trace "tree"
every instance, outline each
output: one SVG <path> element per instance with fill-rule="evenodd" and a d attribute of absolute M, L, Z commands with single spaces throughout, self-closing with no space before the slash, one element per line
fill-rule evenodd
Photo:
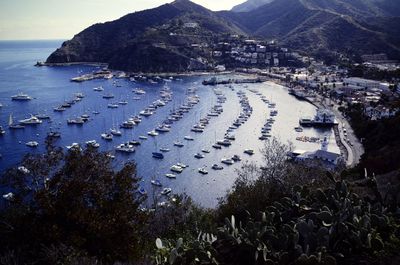
<path fill-rule="evenodd" d="M 79 147 L 70 149 L 66 154 L 59 148 L 55 148 L 50 144 L 47 149 L 47 153 L 43 155 L 28 155 L 22 162 L 20 167 L 8 170 L 3 177 L 5 188 L 13 193 L 13 199 L 2 209 L 0 217 L 0 253 L 4 253 L 8 250 L 17 250 L 25 254 L 20 258 L 27 262 L 36 262 L 40 260 L 41 264 L 52 263 L 38 253 L 45 253 L 47 249 L 62 247 L 74 249 L 84 255 L 96 257 L 106 262 L 123 261 L 131 260 L 141 255 L 141 228 L 146 220 L 146 216 L 139 208 L 143 198 L 137 196 L 137 183 L 136 168 L 134 163 L 126 163 L 117 173 L 112 169 L 111 158 L 105 153 L 100 153 L 92 148 L 81 151 Z"/>

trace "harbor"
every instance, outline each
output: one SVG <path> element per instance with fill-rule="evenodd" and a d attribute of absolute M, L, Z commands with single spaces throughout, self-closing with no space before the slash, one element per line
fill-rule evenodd
<path fill-rule="evenodd" d="M 56 136 L 56 144 L 65 150 L 90 146 L 109 153 L 116 168 L 128 161 L 136 161 L 138 174 L 142 179 L 141 192 L 160 194 L 165 189 L 171 189 L 172 193 L 187 193 L 196 201 L 207 207 L 214 207 L 218 200 L 235 181 L 236 171 L 248 162 L 262 165 L 262 149 L 264 141 L 276 136 L 283 143 L 291 142 L 298 149 L 313 151 L 320 149 L 320 141 L 298 141 L 302 136 L 321 140 L 329 136 L 328 150 L 340 154 L 332 128 L 303 127 L 301 132 L 295 130 L 301 117 L 316 115 L 316 107 L 289 95 L 287 88 L 271 82 L 202 86 L 204 76 L 170 77 L 148 80 L 134 80 L 114 76 L 108 79 L 101 78 L 83 82 L 69 82 L 74 77 L 103 70 L 101 67 L 76 65 L 63 68 L 33 67 L 30 62 L 21 63 L 22 68 L 17 65 L 1 73 L 16 84 L 11 87 L 4 82 L 0 97 L 3 107 L 0 113 L 1 123 L 4 133 L 0 138 L 2 158 L 0 164 L 2 171 L 18 162 L 27 153 L 39 154 L 45 151 L 44 139 L 48 135 Z M 23 93 L 32 99 L 24 101 L 12 100 L 12 96 Z M 220 76 L 224 79 L 238 79 L 243 77 L 232 74 Z M 9 117 L 12 116 L 12 126 L 24 126 L 20 129 L 9 129 Z M 21 79 L 20 75 L 29 76 L 31 82 Z M 10 67 L 2 64 L 3 69 Z M 19 124 L 21 120 L 28 124 Z"/>

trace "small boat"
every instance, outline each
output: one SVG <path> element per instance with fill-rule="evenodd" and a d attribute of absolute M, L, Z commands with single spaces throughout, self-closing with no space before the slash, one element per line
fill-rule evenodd
<path fill-rule="evenodd" d="M 157 152 L 153 152 L 152 155 L 153 158 L 159 159 L 163 159 L 164 157 L 165 156 L 161 153 Z"/>
<path fill-rule="evenodd" d="M 66 108 L 61 106 L 57 107 L 53 109 L 55 112 L 62 112 L 66 110 Z"/>
<path fill-rule="evenodd" d="M 246 149 L 245 151 L 244 149 L 244 153 L 248 154 L 249 155 L 253 155 L 254 154 L 254 150 L 250 149 Z"/>
<path fill-rule="evenodd" d="M 1 125 L 0 127 L 0 135 L 4 135 L 5 133 L 5 131 Z"/>
<path fill-rule="evenodd" d="M 233 161 L 236 162 L 241 161 L 241 158 L 237 155 L 233 155 L 232 158 Z"/>
<path fill-rule="evenodd" d="M 103 133 L 102 135 L 101 133 L 101 138 L 105 140 L 110 141 L 113 139 L 113 135 L 109 133 Z"/>
<path fill-rule="evenodd" d="M 119 105 L 115 103 L 111 103 L 106 106 L 109 108 L 114 109 L 119 107 Z"/>
<path fill-rule="evenodd" d="M 151 184 L 155 186 L 161 187 L 162 185 L 160 181 L 158 180 L 151 180 Z"/>
<path fill-rule="evenodd" d="M 176 175 L 175 174 L 171 174 L 169 173 L 164 175 L 167 176 L 165 177 L 172 179 L 176 179 Z"/>
<path fill-rule="evenodd" d="M 18 95 L 11 96 L 11 99 L 15 101 L 26 101 L 33 100 L 31 99 L 33 98 L 28 95 L 21 92 L 22 93 L 16 94 Z"/>
<path fill-rule="evenodd" d="M 134 97 L 133 96 L 133 100 L 141 100 L 141 97 L 136 97 L 138 96 Z"/>
<path fill-rule="evenodd" d="M 189 167 L 188 166 L 182 163 L 177 163 L 176 165 L 184 169 L 185 168 Z"/>
<path fill-rule="evenodd" d="M 146 117 L 148 117 L 154 114 L 153 113 L 153 112 L 149 110 L 142 110 L 144 111 L 140 111 L 139 115 Z"/>
<path fill-rule="evenodd" d="M 170 149 L 166 148 L 162 147 L 164 148 L 160 148 L 160 151 L 163 152 L 170 152 Z"/>
<path fill-rule="evenodd" d="M 153 131 L 149 131 L 147 134 L 150 136 L 153 136 L 154 137 L 159 135 L 155 130 L 151 130 Z"/>
<path fill-rule="evenodd" d="M 31 147 L 36 147 L 40 144 L 38 142 L 34 141 L 29 141 L 31 142 L 27 142 L 26 145 L 26 146 Z"/>
<path fill-rule="evenodd" d="M 141 186 L 138 190 L 139 193 L 144 196 L 145 195 L 147 195 L 147 191 L 142 187 Z"/>
<path fill-rule="evenodd" d="M 114 136 L 122 136 L 122 132 L 119 130 L 114 128 L 110 130 L 110 133 Z"/>
<path fill-rule="evenodd" d="M 205 156 L 204 155 L 200 153 L 196 153 L 194 156 L 195 158 L 200 159 L 204 158 Z"/>
<path fill-rule="evenodd" d="M 95 111 L 91 112 L 95 115 L 97 115 L 101 113 L 98 111 Z"/>
<path fill-rule="evenodd" d="M 227 158 L 223 158 L 221 161 L 221 163 L 228 165 L 230 165 L 234 164 L 234 161 L 231 159 Z"/>
<path fill-rule="evenodd" d="M 110 94 L 104 94 L 102 97 L 105 99 L 111 99 L 115 97 L 113 94 L 109 93 Z"/>
<path fill-rule="evenodd" d="M 128 142 L 131 143 L 129 144 L 136 146 L 142 145 L 141 144 L 139 141 L 133 140 Z"/>
<path fill-rule="evenodd" d="M 163 195 L 167 195 L 171 193 L 172 191 L 172 189 L 170 188 L 164 188 L 161 193 Z"/>
<path fill-rule="evenodd" d="M 68 125 L 83 125 L 85 123 L 84 119 L 83 119 L 79 117 L 75 119 L 68 119 L 67 122 Z"/>
<path fill-rule="evenodd" d="M 147 140 L 149 138 L 146 136 L 139 136 L 139 139 L 143 140 Z"/>
<path fill-rule="evenodd" d="M 116 147 L 116 151 L 127 153 L 134 153 L 135 151 L 135 147 L 132 145 L 128 143 L 125 143 L 121 144 Z"/>
<path fill-rule="evenodd" d="M 191 136 L 185 136 L 184 139 L 190 141 L 194 141 L 194 138 Z"/>
<path fill-rule="evenodd" d="M 204 175 L 208 174 L 208 171 L 204 168 L 206 167 L 201 167 L 203 168 L 199 168 L 198 171 L 200 173 Z"/>
<path fill-rule="evenodd" d="M 67 149 L 71 150 L 72 149 L 81 150 L 79 143 L 73 143 L 69 146 L 66 146 Z"/>
<path fill-rule="evenodd" d="M 183 168 L 177 165 L 173 165 L 173 167 L 172 165 L 170 169 L 172 172 L 181 173 L 183 170 Z"/>
<path fill-rule="evenodd" d="M 138 95 L 143 95 L 147 93 L 143 90 L 141 89 L 134 89 L 132 92 Z"/>
<path fill-rule="evenodd" d="M 9 119 L 9 124 L 8 122 L 9 128 L 10 129 L 23 129 L 26 127 L 24 126 L 19 124 L 15 124 L 13 123 L 13 119 L 12 114 L 10 114 Z"/>
<path fill-rule="evenodd" d="M 223 167 L 217 164 L 213 164 L 211 168 L 214 170 L 223 170 Z"/>
<path fill-rule="evenodd" d="M 223 146 L 229 146 L 233 143 L 230 142 L 230 140 L 226 139 L 222 140 L 217 141 L 217 144 Z"/>
<path fill-rule="evenodd" d="M 179 141 L 175 141 L 174 144 L 174 146 L 181 147 L 185 146 L 184 145 L 183 143 Z"/>
<path fill-rule="evenodd" d="M 222 146 L 217 144 L 213 144 L 212 147 L 216 149 L 222 149 Z"/>
<path fill-rule="evenodd" d="M 93 88 L 93 91 L 95 91 L 99 92 L 104 91 L 104 88 L 101 86 Z"/>
<path fill-rule="evenodd" d="M 200 150 L 204 153 L 210 153 L 210 150 L 206 149 L 205 149 Z"/>
<path fill-rule="evenodd" d="M 294 128 L 296 132 L 303 132 L 303 128 L 301 127 L 296 127 Z"/>
<path fill-rule="evenodd" d="M 100 144 L 95 141 L 97 140 L 89 140 L 91 141 L 86 141 L 85 143 L 88 147 L 99 148 L 100 146 Z"/>
<path fill-rule="evenodd" d="M 128 103 L 128 101 L 124 100 L 122 100 L 117 103 L 120 105 L 127 105 Z"/>
<path fill-rule="evenodd" d="M 40 124 L 43 122 L 35 116 L 31 115 L 31 117 L 27 119 L 21 120 L 19 122 L 20 124 L 25 125 L 35 125 Z"/>

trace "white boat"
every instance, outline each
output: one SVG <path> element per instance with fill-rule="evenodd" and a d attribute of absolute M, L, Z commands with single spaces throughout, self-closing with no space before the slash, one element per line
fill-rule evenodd
<path fill-rule="evenodd" d="M 31 99 L 33 98 L 28 95 L 21 92 L 16 95 L 12 96 L 11 95 L 11 99 L 17 101 L 26 101 L 33 100 Z"/>
<path fill-rule="evenodd" d="M 212 147 L 216 149 L 222 149 L 222 146 L 217 144 L 213 144 Z"/>
<path fill-rule="evenodd" d="M 99 148 L 100 146 L 100 144 L 95 141 L 97 140 L 89 140 L 91 141 L 86 141 L 85 143 L 88 147 Z"/>
<path fill-rule="evenodd" d="M 5 131 L 1 125 L 0 127 L 0 135 L 4 135 L 5 133 Z"/>
<path fill-rule="evenodd" d="M 204 158 L 205 156 L 204 155 L 200 153 L 196 153 L 194 156 L 195 158 L 200 159 Z"/>
<path fill-rule="evenodd" d="M 135 152 L 135 147 L 132 145 L 128 143 L 125 143 L 121 144 L 116 147 L 116 151 L 127 153 L 131 153 Z"/>
<path fill-rule="evenodd" d="M 174 144 L 174 146 L 181 147 L 185 146 L 184 145 L 183 143 L 179 141 L 175 141 Z"/>
<path fill-rule="evenodd" d="M 231 159 L 227 158 L 223 158 L 221 161 L 221 163 L 225 164 L 230 165 L 234 164 L 234 161 Z"/>
<path fill-rule="evenodd" d="M 93 88 L 93 90 L 99 92 L 104 91 L 104 88 L 101 86 Z"/>
<path fill-rule="evenodd" d="M 119 107 L 119 105 L 115 103 L 111 103 L 106 106 L 109 108 L 110 108 L 114 109 Z"/>
<path fill-rule="evenodd" d="M 184 139 L 190 141 L 194 141 L 194 138 L 191 136 L 185 136 Z"/>
<path fill-rule="evenodd" d="M 139 139 L 143 140 L 147 140 L 149 138 L 146 136 L 139 136 Z"/>
<path fill-rule="evenodd" d="M 161 193 L 163 195 L 167 195 L 171 193 L 172 191 L 172 189 L 170 188 L 164 188 Z"/>
<path fill-rule="evenodd" d="M 75 124 L 76 125 L 81 125 L 85 123 L 84 119 L 80 118 L 82 117 L 78 117 L 74 119 L 69 119 L 67 120 L 67 124 L 71 125 Z"/>
<path fill-rule="evenodd" d="M 168 148 L 163 147 L 159 149 L 161 150 L 159 151 L 164 152 L 170 152 L 170 149 Z"/>
<path fill-rule="evenodd" d="M 147 134 L 150 136 L 153 136 L 154 137 L 159 135 L 155 130 L 151 130 L 153 131 L 149 131 Z"/>
<path fill-rule="evenodd" d="M 217 164 L 213 164 L 211 168 L 214 170 L 223 170 L 223 167 Z"/>
<path fill-rule="evenodd" d="M 35 125 L 40 124 L 43 122 L 35 116 L 31 115 L 31 117 L 27 119 L 21 120 L 19 122 L 20 124 L 25 125 Z"/>
<path fill-rule="evenodd" d="M 184 169 L 185 168 L 189 167 L 188 166 L 182 163 L 177 163 L 176 165 Z"/>
<path fill-rule="evenodd" d="M 9 117 L 9 122 L 8 124 L 10 129 L 24 129 L 25 127 L 25 126 L 18 124 L 14 124 L 13 122 L 13 118 L 11 113 Z"/>
<path fill-rule="evenodd" d="M 164 175 L 167 176 L 165 177 L 172 179 L 176 179 L 176 175 L 175 174 L 171 174 L 169 173 Z"/>
<path fill-rule="evenodd" d="M 69 146 L 66 146 L 66 148 L 70 150 L 73 149 L 81 150 L 79 143 L 73 143 Z"/>
<path fill-rule="evenodd" d="M 160 187 L 162 186 L 161 182 L 158 180 L 151 180 L 151 184 L 155 186 Z"/>
<path fill-rule="evenodd" d="M 198 172 L 204 175 L 208 174 L 208 171 L 204 168 L 206 167 L 202 167 L 198 169 Z"/>
<path fill-rule="evenodd" d="M 120 105 L 127 105 L 128 103 L 128 101 L 124 100 L 122 100 L 117 103 Z"/>
<path fill-rule="evenodd" d="M 110 133 L 114 136 L 122 136 L 122 132 L 119 130 L 115 128 L 112 128 L 110 131 Z"/>
<path fill-rule="evenodd" d="M 172 165 L 170 169 L 172 172 L 181 173 L 183 170 L 183 168 L 177 165 L 173 165 L 173 167 Z"/>
<path fill-rule="evenodd" d="M 105 140 L 109 141 L 113 140 L 113 135 L 110 133 L 103 133 L 102 135 L 101 133 L 101 138 Z"/>
<path fill-rule="evenodd" d="M 102 97 L 105 99 L 110 99 L 114 98 L 114 95 L 110 93 L 108 94 L 104 94 Z"/>
<path fill-rule="evenodd" d="M 147 93 L 143 90 L 141 89 L 134 89 L 133 92 L 138 95 L 143 95 Z"/>
<path fill-rule="evenodd" d="M 200 150 L 204 153 L 210 153 L 210 150 L 206 149 L 205 149 Z"/>
<path fill-rule="evenodd" d="M 153 112 L 149 110 L 142 110 L 144 111 L 140 111 L 139 115 L 140 113 L 141 116 L 148 117 L 154 114 L 153 113 Z"/>
<path fill-rule="evenodd" d="M 36 147 L 40 144 L 38 142 L 34 141 L 29 141 L 31 142 L 27 142 L 26 145 L 27 146 L 32 147 Z"/>

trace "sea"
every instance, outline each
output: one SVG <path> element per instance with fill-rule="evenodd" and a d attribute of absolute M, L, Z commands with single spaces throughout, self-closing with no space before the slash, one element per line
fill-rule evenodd
<path fill-rule="evenodd" d="M 235 84 L 231 86 L 221 85 L 217 86 L 227 99 L 223 106 L 223 111 L 220 116 L 212 118 L 203 133 L 195 133 L 190 131 L 193 125 L 206 115 L 217 102 L 214 87 L 202 85 L 202 81 L 213 76 L 197 76 L 173 78 L 163 82 L 132 81 L 126 78 L 99 79 L 80 83 L 70 82 L 71 78 L 101 69 L 99 67 L 83 65 L 48 67 L 34 67 L 36 61 L 45 61 L 48 56 L 62 44 L 62 40 L 41 41 L 0 41 L 0 124 L 7 132 L 0 137 L 0 171 L 4 172 L 8 168 L 17 166 L 25 154 L 39 154 L 45 152 L 44 140 L 49 131 L 59 131 L 62 137 L 56 143 L 67 151 L 66 147 L 74 143 L 84 145 L 87 140 L 95 140 L 101 144 L 100 151 L 111 151 L 115 156 L 113 163 L 116 170 L 128 161 L 136 162 L 138 175 L 142 178 L 140 185 L 150 194 L 156 194 L 162 201 L 163 196 L 159 194 L 162 188 L 169 187 L 173 193 L 185 193 L 192 197 L 194 201 L 205 207 L 215 207 L 218 203 L 218 198 L 223 197 L 232 187 L 238 172 L 245 163 L 255 163 L 261 166 L 263 159 L 261 151 L 264 144 L 259 138 L 261 128 L 269 117 L 270 111 L 267 104 L 261 100 L 261 95 L 275 103 L 278 113 L 270 133 L 284 143 L 292 143 L 295 149 L 314 151 L 321 147 L 320 143 L 297 141 L 298 136 L 316 137 L 322 139 L 326 136 L 329 142 L 328 151 L 340 153 L 332 129 L 322 129 L 307 128 L 301 133 L 294 131 L 301 116 L 315 116 L 316 107 L 307 102 L 299 100 L 288 94 L 287 88 L 271 82 L 255 84 Z M 171 132 L 143 140 L 134 154 L 124 154 L 114 152 L 117 145 L 134 139 L 138 140 L 140 135 L 146 135 L 165 119 L 171 111 L 182 105 L 188 96 L 188 89 L 195 89 L 200 101 L 180 120 L 172 124 Z M 142 117 L 142 123 L 130 130 L 121 129 L 124 134 L 110 142 L 101 139 L 101 134 L 137 114 L 151 103 L 160 98 L 160 92 L 167 85 L 173 92 L 172 101 L 157 110 L 155 114 L 147 118 Z M 211 147 L 217 140 L 222 139 L 227 130 L 242 111 L 237 91 L 245 92 L 254 111 L 249 120 L 233 132 L 236 138 L 230 146 L 217 150 Z M 51 118 L 36 126 L 28 126 L 22 130 L 9 130 L 8 125 L 10 114 L 15 122 L 22 119 L 29 118 L 31 114 L 48 114 Z M 83 93 L 85 97 L 64 112 L 54 112 L 53 109 L 64 102 L 73 98 L 74 93 Z M 221 159 L 231 157 L 238 154 L 242 160 L 230 166 L 223 165 L 224 170 L 216 171 L 211 169 L 212 164 L 221 164 Z M 165 174 L 171 173 L 170 167 L 179 162 L 189 165 L 176 179 L 165 178 Z M 67 119 L 76 117 L 83 114 L 90 114 L 90 120 L 82 126 L 72 126 L 67 124 Z M 12 101 L 10 97 L 20 92 L 25 93 L 34 98 L 28 102 Z M 164 154 L 164 159 L 154 159 L 151 153 L 162 147 L 169 148 L 170 152 Z M 113 110 L 107 107 L 108 103 L 127 99 L 128 103 Z M 139 100 L 134 100 L 135 95 L 132 91 L 138 88 L 142 89 L 147 93 Z M 193 156 L 204 148 L 211 151 L 202 159 L 198 159 Z M 158 189 L 150 184 L 151 179 L 158 179 L 164 187 Z M 40 145 L 35 148 L 25 146 L 28 141 L 37 141 Z M 107 100 L 101 96 L 106 93 L 115 94 L 115 99 Z M 177 139 L 186 144 L 181 148 L 172 145 Z M 199 167 L 206 167 L 208 175 L 203 175 L 198 172 Z M 251 156 L 244 154 L 244 149 L 253 149 L 255 154 Z M 235 78 L 235 75 L 215 76 L 222 79 Z M 104 92 L 97 92 L 92 89 L 100 86 L 104 87 Z M 192 136 L 194 141 L 183 140 L 186 135 Z M 98 110 L 99 114 L 94 116 L 93 112 Z M 250 91 L 258 91 L 259 95 Z"/>

